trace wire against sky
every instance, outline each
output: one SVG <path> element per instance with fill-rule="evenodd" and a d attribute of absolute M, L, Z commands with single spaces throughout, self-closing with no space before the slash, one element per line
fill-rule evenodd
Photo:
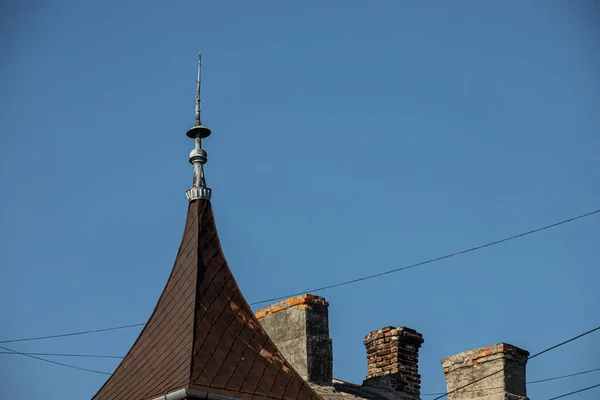
<path fill-rule="evenodd" d="M 542 379 L 528 382 L 526 383 L 530 384 L 534 384 L 561 379 L 576 376 L 585 374 L 593 372 L 600 371 L 600 368 L 597 368 L 593 369 L 579 372 L 555 377 Z"/>
<path fill-rule="evenodd" d="M 67 357 L 96 358 L 123 359 L 123 356 L 99 355 L 82 354 L 62 353 L 42 353 L 26 352 L 4 351 L 0 351 L 0 354 L 25 355 L 44 356 Z M 594 372 L 600 371 L 600 368 L 596 368 L 569 374 L 536 380 L 527 382 L 527 384 L 536 384 L 582 375 Z M 445 392 L 440 392 L 436 393 L 424 393 L 420 396 L 432 396 L 445 394 Z M 485 389 L 483 390 L 503 389 L 503 385 Z M 481 389 L 477 389 L 479 392 Z"/>
<path fill-rule="evenodd" d="M 133 324 L 114 327 L 83 331 L 43 336 L 36 337 L 6 340 L 0 341 L 0 344 L 3 343 L 30 341 L 48 339 L 64 337 L 80 335 L 96 333 L 116 330 L 123 329 L 145 325 L 145 323 L 139 323 L 137 324 Z"/>
<path fill-rule="evenodd" d="M 531 381 L 525 382 L 528 384 L 535 384 L 567 378 L 581 375 L 586 374 L 593 372 L 600 371 L 600 368 L 595 368 L 593 369 L 587 370 L 575 373 L 558 376 L 547 378 Z M 505 386 L 498 386 L 482 389 L 474 389 L 473 391 L 491 390 L 498 389 L 503 389 Z M 435 393 L 422 393 L 421 396 L 429 396 L 444 395 L 446 392 L 439 392 Z M 464 391 L 469 391 L 468 389 Z"/>
<path fill-rule="evenodd" d="M 31 358 L 41 361 L 57 365 L 74 369 L 105 375 L 111 375 L 111 373 L 80 367 L 72 365 L 54 361 L 24 353 L 1 346 L 0 345 L 0 349 L 10 352 L 14 354 L 17 354 Z"/>
<path fill-rule="evenodd" d="M 29 352 L 25 352 L 19 353 L 11 351 L 0 351 L 0 354 L 26 355 L 42 356 L 65 357 L 69 357 L 92 358 L 99 358 L 120 359 L 125 358 L 121 356 L 103 355 L 80 354 L 60 353 L 45 353 Z"/>
<path fill-rule="evenodd" d="M 111 375 L 111 373 L 84 368 L 72 365 L 54 361 L 39 357 L 26 353 L 20 352 L 1 346 L 0 348 L 8 352 L 28 357 L 49 363 L 74 369 L 105 375 Z M 541 351 L 526 359 L 525 361 L 531 359 L 555 349 L 563 345 L 576 340 L 594 332 L 600 330 L 600 326 L 595 328 Z M 507 368 L 502 369 L 471 382 L 463 386 L 449 392 L 444 393 L 440 396 L 432 400 L 437 400 L 443 398 L 449 394 L 465 388 L 484 379 L 485 379 L 523 362 L 523 361 L 509 365 Z M 551 400 L 588 390 L 600 385 L 590 387 L 586 388 L 550 399 Z M 564 376 L 563 377 L 579 375 L 595 370 L 590 370 Z M 556 377 L 535 381 L 533 382 L 541 382 L 562 378 L 560 377 Z"/>
<path fill-rule="evenodd" d="M 318 288 L 295 293 L 290 295 L 277 297 L 251 303 L 249 305 L 255 305 L 284 299 L 295 296 L 301 295 L 305 293 L 321 291 L 358 282 L 374 278 L 412 268 L 454 257 L 460 255 L 475 251 L 529 235 L 545 230 L 562 225 L 600 213 L 600 209 L 593 211 L 555 223 L 495 241 L 439 257 L 379 273 Z M 135 327 L 145 325 L 145 323 L 134 324 L 86 331 L 28 338 L 7 340 L 0 341 L 0 343 L 7 343 L 47 339 L 87 334 Z"/>
<path fill-rule="evenodd" d="M 285 296 L 276 297 L 252 303 L 249 305 L 255 305 L 280 300 L 310 292 L 316 292 L 367 280 L 408 269 L 450 258 L 478 250 L 529 235 L 558 226 L 599 213 L 600 209 L 587 213 L 539 228 L 491 242 L 436 258 L 431 259 L 402 267 L 363 277 L 313 289 Z"/>
<path fill-rule="evenodd" d="M 600 384 L 596 384 L 596 385 L 591 386 L 575 391 L 571 392 L 555 397 L 553 397 L 547 400 L 554 400 L 562 398 L 578 393 L 592 389 L 598 387 L 600 387 Z"/>
<path fill-rule="evenodd" d="M 464 385 L 453 390 L 447 392 L 433 399 L 434 400 L 438 400 L 450 394 L 461 390 L 483 380 L 502 372 L 515 366 L 523 363 L 536 357 L 553 350 L 566 344 L 581 338 L 594 332 L 600 330 L 600 326 L 596 327 L 583 333 L 552 346 L 537 353 L 521 361 L 511 364 L 505 368 L 501 369 L 477 379 L 470 382 Z"/>
<path fill-rule="evenodd" d="M 94 358 L 124 359 L 124 356 L 104 355 L 83 354 L 65 353 L 48 353 L 26 352 L 19 353 L 12 351 L 0 351 L 0 354 L 25 355 L 45 356 L 64 357 Z M 528 384 L 536 384 L 578 376 L 594 372 L 600 371 L 600 367 L 574 373 L 536 380 L 525 382 Z M 432 396 L 445 394 L 445 392 L 439 392 L 435 393 L 424 393 L 420 396 Z M 499 389 L 504 387 L 502 385 L 497 387 L 487 388 L 486 390 Z M 478 391 L 483 389 L 477 389 Z"/>

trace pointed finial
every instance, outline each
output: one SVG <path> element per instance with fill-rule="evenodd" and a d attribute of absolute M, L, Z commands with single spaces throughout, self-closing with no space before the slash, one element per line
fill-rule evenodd
<path fill-rule="evenodd" d="M 189 153 L 189 161 L 194 167 L 193 186 L 186 191 L 186 195 L 189 201 L 200 200 L 210 200 L 212 192 L 206 185 L 203 166 L 207 161 L 207 153 L 201 146 L 201 139 L 208 137 L 212 133 L 209 129 L 201 125 L 200 112 L 200 92 L 201 70 L 201 53 L 198 57 L 197 83 L 195 101 L 195 125 L 188 131 L 186 135 L 195 140 L 195 148 Z"/>
<path fill-rule="evenodd" d="M 187 131 L 187 136 L 194 139 L 198 137 L 201 138 L 206 138 L 211 134 L 211 130 L 201 125 L 200 108 L 200 102 L 201 74 L 201 52 L 198 56 L 197 73 L 197 82 L 195 100 L 195 124 L 192 128 Z"/>
<path fill-rule="evenodd" d="M 199 126 L 201 125 L 200 114 L 200 102 L 201 68 L 201 53 L 198 54 L 197 77 L 197 86 L 195 100 L 195 126 Z"/>

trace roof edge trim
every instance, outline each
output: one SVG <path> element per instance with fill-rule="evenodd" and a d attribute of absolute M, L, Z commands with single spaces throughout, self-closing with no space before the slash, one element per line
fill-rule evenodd
<path fill-rule="evenodd" d="M 153 399 L 154 400 L 183 400 L 191 398 L 196 399 L 224 400 L 239 400 L 239 399 L 222 395 L 211 393 L 194 390 L 186 389 L 181 389 L 174 391 Z"/>

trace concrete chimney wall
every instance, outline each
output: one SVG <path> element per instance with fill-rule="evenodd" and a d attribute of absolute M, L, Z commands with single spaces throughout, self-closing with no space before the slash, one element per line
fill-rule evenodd
<path fill-rule="evenodd" d="M 498 400 L 527 400 L 526 391 L 526 363 L 529 353 L 512 345 L 504 343 L 465 351 L 441 360 L 446 380 L 447 392 L 451 391 L 492 373 L 498 371 L 502 371 L 469 386 L 464 389 L 448 395 L 448 400 L 469 400 L 473 399 Z"/>
<path fill-rule="evenodd" d="M 291 298 L 259 310 L 255 314 L 264 329 L 293 368 L 307 381 L 322 385 L 332 385 L 332 374 L 333 364 L 332 341 L 329 336 L 328 317 L 328 304 L 324 298 L 308 294 Z"/>
<path fill-rule="evenodd" d="M 420 395 L 420 376 L 418 372 L 418 352 L 423 340 L 422 335 L 413 329 L 402 327 L 394 328 L 390 326 L 369 333 L 364 340 L 367 352 L 368 375 L 362 385 L 397 391 L 402 394 L 402 398 L 418 400 Z"/>

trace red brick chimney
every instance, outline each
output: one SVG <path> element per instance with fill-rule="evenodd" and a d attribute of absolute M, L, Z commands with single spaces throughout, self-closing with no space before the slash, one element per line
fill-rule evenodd
<path fill-rule="evenodd" d="M 369 333 L 364 340 L 367 352 L 368 373 L 363 385 L 401 392 L 408 398 L 420 399 L 420 376 L 418 372 L 418 351 L 423 341 L 422 335 L 413 329 L 402 327 L 394 328 L 389 326 Z"/>

